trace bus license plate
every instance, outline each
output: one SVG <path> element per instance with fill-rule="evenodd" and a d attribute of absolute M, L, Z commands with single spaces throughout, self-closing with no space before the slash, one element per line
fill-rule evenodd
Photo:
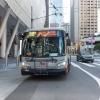
<path fill-rule="evenodd" d="M 47 62 L 40 62 L 40 66 L 43 68 L 47 68 L 48 64 Z"/>

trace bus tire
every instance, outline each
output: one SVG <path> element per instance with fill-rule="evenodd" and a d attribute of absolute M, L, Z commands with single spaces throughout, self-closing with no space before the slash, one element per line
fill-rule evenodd
<path fill-rule="evenodd" d="M 27 75 L 26 72 L 25 73 L 22 69 L 21 71 L 21 75 L 24 75 L 22 76 Z"/>

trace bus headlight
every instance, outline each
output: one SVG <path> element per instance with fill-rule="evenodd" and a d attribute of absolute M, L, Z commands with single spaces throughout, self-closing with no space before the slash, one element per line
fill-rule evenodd
<path fill-rule="evenodd" d="M 26 62 L 22 62 L 21 68 L 24 68 L 25 69 L 29 67 L 30 65 Z"/>
<path fill-rule="evenodd" d="M 26 63 L 24 62 L 22 62 L 22 66 L 25 66 Z"/>
<path fill-rule="evenodd" d="M 58 64 L 58 69 L 63 68 L 65 68 L 66 64 L 66 62 L 63 62 Z"/>

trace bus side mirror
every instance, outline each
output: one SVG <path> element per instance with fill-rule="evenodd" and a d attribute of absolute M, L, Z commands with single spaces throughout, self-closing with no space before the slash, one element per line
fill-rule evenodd
<path fill-rule="evenodd" d="M 18 36 L 19 40 L 23 40 L 24 36 L 23 34 L 19 33 Z"/>

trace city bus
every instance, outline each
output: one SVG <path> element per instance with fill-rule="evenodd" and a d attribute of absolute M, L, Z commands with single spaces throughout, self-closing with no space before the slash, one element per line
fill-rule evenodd
<path fill-rule="evenodd" d="M 33 30 L 35 29 L 30 29 L 24 32 L 20 35 L 21 39 L 20 41 L 21 41 L 20 45 L 21 51 L 20 60 L 21 58 L 21 74 L 24 75 L 66 75 L 70 70 L 70 65 L 71 61 L 70 60 L 70 56 L 67 51 L 67 47 L 69 46 L 67 42 L 69 36 L 68 35 L 62 28 L 45 28 L 43 29 L 39 29 Z"/>

